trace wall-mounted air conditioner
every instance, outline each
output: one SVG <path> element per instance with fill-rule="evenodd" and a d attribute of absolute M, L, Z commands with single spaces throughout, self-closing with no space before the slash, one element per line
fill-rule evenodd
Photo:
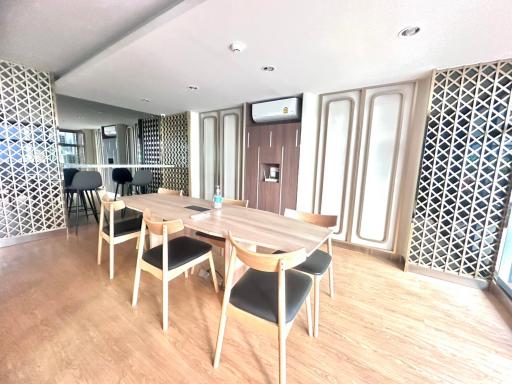
<path fill-rule="evenodd" d="M 296 97 L 289 98 L 264 102 L 252 104 L 252 118 L 255 123 L 263 123 L 285 121 L 298 120 L 300 117 L 300 99 Z"/>

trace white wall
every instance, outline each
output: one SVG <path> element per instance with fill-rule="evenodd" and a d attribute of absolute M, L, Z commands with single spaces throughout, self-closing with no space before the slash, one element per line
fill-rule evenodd
<path fill-rule="evenodd" d="M 408 251 L 411 220 L 414 207 L 416 190 L 423 145 L 429 99 L 431 79 L 430 76 L 425 78 L 418 80 L 417 87 L 415 104 L 412 116 L 408 140 L 408 150 L 406 164 L 403 177 L 403 183 L 401 189 L 400 209 L 395 250 L 398 255 L 405 257 Z"/>
<path fill-rule="evenodd" d="M 193 197 L 200 198 L 200 149 L 199 114 L 198 112 L 190 111 L 188 113 L 189 128 L 190 152 L 190 195 Z"/>
<path fill-rule="evenodd" d="M 303 94 L 302 107 L 300 156 L 299 161 L 298 181 L 297 202 L 297 210 L 309 212 L 313 212 L 313 208 L 315 189 L 315 181 L 318 142 L 319 118 L 319 95 L 306 92 Z"/>

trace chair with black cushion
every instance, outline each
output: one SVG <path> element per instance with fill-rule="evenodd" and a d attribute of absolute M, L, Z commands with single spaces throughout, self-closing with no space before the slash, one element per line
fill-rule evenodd
<path fill-rule="evenodd" d="M 256 322 L 277 334 L 279 345 L 279 383 L 286 383 L 286 339 L 292 327 L 294 321 L 301 307 L 305 304 L 307 314 L 309 335 L 312 335 L 311 307 L 310 294 L 312 282 L 310 277 L 291 268 L 305 261 L 307 256 L 305 249 L 300 249 L 289 253 L 273 254 L 257 253 L 244 248 L 234 240 L 230 231 L 229 240 L 232 247 L 219 327 L 214 363 L 216 369 L 219 365 L 224 335 L 228 313 L 240 317 L 243 322 L 247 324 Z M 234 273 L 238 259 L 250 268 L 233 286 Z"/>
<path fill-rule="evenodd" d="M 66 207 L 68 211 L 68 217 L 70 214 L 70 212 L 72 204 L 72 199 L 73 193 L 71 189 L 70 188 L 75 174 L 79 172 L 79 169 L 73 168 L 64 168 L 63 170 L 64 182 L 64 191 L 66 202 Z"/>
<path fill-rule="evenodd" d="M 212 235 L 203 232 L 197 231 L 194 235 L 201 240 L 207 242 L 213 246 L 218 247 L 221 251 L 223 256 L 226 254 L 228 246 L 225 238 Z M 247 200 L 240 200 L 223 198 L 223 204 L 228 205 L 237 206 L 247 208 L 249 201 Z M 227 262 L 225 268 L 225 272 L 224 276 L 228 275 L 227 274 Z"/>
<path fill-rule="evenodd" d="M 99 221 L 96 208 L 93 191 L 100 202 L 98 190 L 103 184 L 102 178 L 100 173 L 96 171 L 79 171 L 74 176 L 69 190 L 72 194 L 77 193 L 76 204 L 76 212 L 75 231 L 78 236 L 79 216 L 79 202 L 81 201 L 87 216 L 87 204 L 86 200 L 88 200 L 93 214 L 97 222 Z M 70 199 L 74 199 L 72 195 Z"/>
<path fill-rule="evenodd" d="M 296 270 L 309 275 L 312 277 L 314 286 L 314 336 L 318 338 L 319 318 L 320 296 L 320 282 L 326 271 L 329 270 L 329 288 L 330 296 L 334 298 L 334 280 L 333 271 L 332 248 L 332 240 L 330 235 L 327 240 L 327 252 L 318 249 L 309 256 L 305 261 L 293 268 Z M 286 209 L 284 215 L 291 218 L 312 224 L 328 228 L 336 226 L 338 217 L 334 215 L 326 215 L 302 212 L 290 209 Z M 282 251 L 276 251 L 277 254 Z"/>
<path fill-rule="evenodd" d="M 133 293 L 132 306 L 136 306 L 138 297 L 138 291 L 140 283 L 141 271 L 146 271 L 162 281 L 163 302 L 162 321 L 163 330 L 167 332 L 168 326 L 168 285 L 170 281 L 194 266 L 208 260 L 210 265 L 212 278 L 215 292 L 218 292 L 218 288 L 214 264 L 212 256 L 212 246 L 206 243 L 188 236 L 177 236 L 169 240 L 169 235 L 176 235 L 185 228 L 181 219 L 168 221 L 164 221 L 153 218 L 150 211 L 146 210 L 144 213 L 139 240 L 139 245 Z M 162 237 L 162 244 L 144 251 L 146 232 L 146 226 L 150 235 Z"/>
<path fill-rule="evenodd" d="M 158 187 L 158 193 L 160 194 L 164 194 L 176 196 L 183 196 L 183 191 L 181 190 L 174 190 L 160 187 L 159 189 Z"/>
<path fill-rule="evenodd" d="M 131 173 L 129 169 L 125 168 L 114 168 L 112 172 L 112 178 L 115 183 L 116 183 L 116 187 L 114 199 L 115 200 L 117 199 L 118 189 L 120 185 L 121 187 L 121 196 L 124 196 L 124 188 L 125 184 L 130 184 L 133 180 L 132 174 Z"/>
<path fill-rule="evenodd" d="M 133 179 L 130 185 L 134 187 L 134 192 L 140 194 L 145 193 L 146 189 L 147 186 L 151 183 L 153 179 L 153 175 L 151 170 L 137 170 L 133 176 Z"/>
<path fill-rule="evenodd" d="M 142 223 L 142 217 L 138 216 L 138 217 L 115 221 L 115 212 L 123 210 L 126 208 L 125 203 L 121 200 L 111 201 L 109 197 L 105 194 L 101 201 L 100 217 L 98 241 L 98 247 L 97 262 L 99 266 L 101 263 L 103 239 L 109 244 L 109 275 L 110 279 L 114 279 L 114 245 L 139 237 Z M 109 213 L 107 225 L 104 224 L 105 211 Z"/>

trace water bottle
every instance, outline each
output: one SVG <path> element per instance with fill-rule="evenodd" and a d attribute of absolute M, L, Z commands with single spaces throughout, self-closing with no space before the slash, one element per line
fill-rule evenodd
<path fill-rule="evenodd" d="M 214 203 L 214 208 L 217 209 L 221 209 L 222 207 L 222 199 L 221 190 L 219 185 L 216 186 L 215 194 L 213 199 Z"/>

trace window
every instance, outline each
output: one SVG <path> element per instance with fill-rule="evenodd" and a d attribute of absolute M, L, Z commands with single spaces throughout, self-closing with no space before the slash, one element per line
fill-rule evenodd
<path fill-rule="evenodd" d="M 85 143 L 84 134 L 82 131 L 77 131 L 59 130 L 59 152 L 60 162 L 67 164 L 69 163 L 78 164 L 84 161 L 85 156 L 84 147 Z"/>

